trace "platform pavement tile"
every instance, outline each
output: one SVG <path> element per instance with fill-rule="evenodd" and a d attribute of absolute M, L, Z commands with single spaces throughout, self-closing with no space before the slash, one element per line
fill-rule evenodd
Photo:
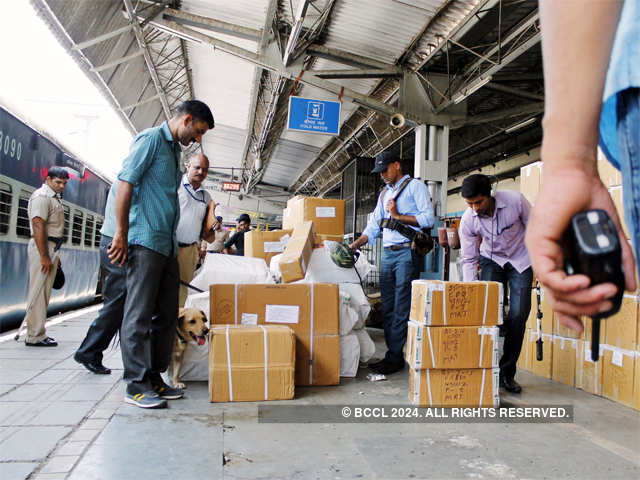
<path fill-rule="evenodd" d="M 78 442 L 67 442 L 55 452 L 57 456 L 76 455 L 81 455 L 82 453 L 90 443 L 89 441 L 80 441 Z"/>
<path fill-rule="evenodd" d="M 17 416 L 22 412 L 26 412 L 29 408 L 30 404 L 27 402 L 0 402 L 0 425 L 8 426 L 12 424 L 12 419 Z M 32 414 L 29 418 L 31 418 Z"/>
<path fill-rule="evenodd" d="M 0 384 L 0 395 L 2 395 L 17 387 L 20 384 Z"/>
<path fill-rule="evenodd" d="M 52 456 L 49 460 L 44 466 L 39 473 L 66 473 L 70 471 L 81 456 Z"/>
<path fill-rule="evenodd" d="M 29 420 L 26 424 L 33 425 L 67 425 L 74 426 L 80 423 L 84 417 L 88 415 L 95 403 L 91 401 L 76 401 L 72 402 L 60 401 L 55 401 L 42 408 L 40 412 Z"/>
<path fill-rule="evenodd" d="M 19 429 L 12 435 L 7 438 L 0 443 L 0 461 L 39 461 L 45 458 L 55 447 L 57 443 L 71 431 L 71 427 L 54 426 L 26 426 Z"/>
<path fill-rule="evenodd" d="M 3 358 L 0 361 L 0 378 L 2 374 L 5 369 L 11 370 L 25 369 L 32 370 L 45 370 L 64 360 L 56 359 L 30 358 Z"/>
<path fill-rule="evenodd" d="M 5 402 L 26 402 L 35 401 L 41 399 L 46 395 L 50 399 L 48 392 L 54 387 L 50 384 L 24 384 L 19 386 L 10 392 L 5 394 L 0 394 L 0 401 Z"/>
<path fill-rule="evenodd" d="M 25 383 L 43 372 L 43 370 L 39 369 L 22 369 L 18 370 L 2 369 L 0 372 L 0 384 L 20 384 Z"/>
<path fill-rule="evenodd" d="M 77 401 L 88 400 L 99 401 L 105 397 L 112 387 L 110 384 L 78 384 L 73 386 L 59 398 L 60 400 L 67 401 Z"/>
<path fill-rule="evenodd" d="M 38 467 L 39 463 L 25 462 L 11 462 L 9 463 L 0 463 L 0 478 L 10 480 L 18 480 L 25 479 Z"/>

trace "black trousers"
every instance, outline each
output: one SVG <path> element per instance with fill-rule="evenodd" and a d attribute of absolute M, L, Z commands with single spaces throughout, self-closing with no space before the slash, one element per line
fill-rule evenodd
<path fill-rule="evenodd" d="M 84 362 L 102 362 L 103 353 L 121 327 L 126 296 L 126 268 L 111 263 L 107 254 L 107 250 L 112 241 L 112 237 L 102 236 L 100 246 L 100 263 L 105 275 L 103 290 L 103 296 L 104 304 L 97 317 L 90 326 L 88 331 L 76 354 L 77 359 Z"/>
<path fill-rule="evenodd" d="M 508 286 L 509 298 L 509 312 L 504 321 L 503 329 L 505 334 L 503 354 L 499 363 L 501 377 L 513 379 L 516 373 L 516 364 L 521 351 L 527 320 L 531 307 L 531 293 L 533 274 L 531 267 L 520 273 L 508 262 L 502 267 L 490 259 L 480 256 L 479 261 L 481 269 L 480 279 L 486 281 L 496 281 L 501 282 L 506 293 Z"/>
<path fill-rule="evenodd" d="M 121 349 L 124 368 L 124 381 L 129 382 L 149 382 L 149 374 L 165 372 L 168 367 L 172 351 L 178 312 L 179 269 L 176 257 L 168 257 L 147 248 L 137 245 L 130 245 L 128 252 L 126 282 L 127 294 L 124 307 L 124 315 L 121 333 Z"/>

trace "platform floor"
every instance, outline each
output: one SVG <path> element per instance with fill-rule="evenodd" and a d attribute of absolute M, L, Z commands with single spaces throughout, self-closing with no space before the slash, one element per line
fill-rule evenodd
<path fill-rule="evenodd" d="M 184 399 L 169 402 L 169 409 L 146 411 L 124 403 L 120 352 L 116 349 L 106 352 L 104 364 L 115 370 L 109 376 L 92 375 L 71 358 L 98 310 L 94 307 L 67 315 L 62 322 L 47 329 L 60 345 L 56 348 L 28 348 L 4 334 L 0 340 L 0 480 L 28 479 L 119 480 L 151 478 L 156 479 L 454 479 L 561 479 L 640 479 L 640 413 L 624 406 L 524 372 L 517 377 L 525 389 L 522 395 L 502 395 L 502 403 L 514 405 L 573 404 L 575 411 L 574 424 L 463 423 L 269 424 L 257 423 L 257 403 L 209 404 L 206 383 L 190 382 Z M 407 404 L 408 370 L 391 376 L 388 381 L 373 383 L 366 380 L 367 368 L 361 368 L 356 379 L 342 379 L 341 386 L 297 388 L 293 404 L 320 405 L 357 404 Z M 380 351 L 384 343 L 380 331 L 372 330 Z"/>

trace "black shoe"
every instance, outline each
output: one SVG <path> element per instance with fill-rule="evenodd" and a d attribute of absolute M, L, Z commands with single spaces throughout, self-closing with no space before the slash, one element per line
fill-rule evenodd
<path fill-rule="evenodd" d="M 26 342 L 25 340 L 25 344 L 26 346 L 39 347 L 54 347 L 58 345 L 58 344 L 53 338 L 49 337 L 45 337 L 44 339 L 38 342 L 32 343 Z"/>
<path fill-rule="evenodd" d="M 369 363 L 368 366 L 370 369 L 374 369 L 379 367 L 383 365 L 387 361 L 384 359 L 371 363 Z"/>
<path fill-rule="evenodd" d="M 500 388 L 502 388 L 508 392 L 512 393 L 517 394 L 521 393 L 522 387 L 516 382 L 514 378 L 500 378 Z"/>
<path fill-rule="evenodd" d="M 149 376 L 150 377 L 153 390 L 156 393 L 162 398 L 168 400 L 173 400 L 182 398 L 184 395 L 184 391 L 181 389 L 172 387 L 166 384 L 159 373 L 154 373 Z"/>
<path fill-rule="evenodd" d="M 99 361 L 95 360 L 87 361 L 83 361 L 76 353 L 74 356 L 74 360 L 84 366 L 88 370 L 94 374 L 105 375 L 111 374 L 111 369 L 106 367 Z"/>
<path fill-rule="evenodd" d="M 403 369 L 404 367 L 404 363 L 397 363 L 399 364 L 392 363 L 386 360 L 384 360 L 381 365 L 374 367 L 376 368 L 370 368 L 375 372 L 381 374 L 387 375 L 395 373 Z"/>

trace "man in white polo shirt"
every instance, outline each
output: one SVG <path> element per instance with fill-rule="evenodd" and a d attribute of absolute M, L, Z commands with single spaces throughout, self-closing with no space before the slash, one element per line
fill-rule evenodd
<path fill-rule="evenodd" d="M 199 256 L 199 244 L 201 238 L 209 242 L 215 240 L 215 231 L 203 232 L 203 222 L 211 201 L 211 195 L 201 186 L 208 174 L 209 162 L 208 158 L 202 154 L 197 154 L 189 159 L 186 173 L 183 177 L 178 190 L 180 209 L 180 218 L 177 230 L 177 238 L 179 246 L 177 258 L 179 266 L 180 280 L 187 283 L 192 281 Z M 187 287 L 181 284 L 179 290 L 179 307 L 183 307 L 189 292 Z"/>

